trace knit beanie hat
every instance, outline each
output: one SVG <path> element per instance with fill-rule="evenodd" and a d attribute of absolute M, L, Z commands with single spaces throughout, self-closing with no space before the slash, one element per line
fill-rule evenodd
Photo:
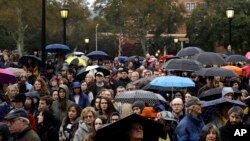
<path fill-rule="evenodd" d="M 142 110 L 141 111 L 143 110 L 145 106 L 145 102 L 143 101 L 135 101 L 132 106 L 132 108 L 137 107 L 138 107 Z"/>
<path fill-rule="evenodd" d="M 226 94 L 230 93 L 234 94 L 234 92 L 232 88 L 233 87 L 223 87 L 222 92 L 222 96 L 223 98 Z"/>

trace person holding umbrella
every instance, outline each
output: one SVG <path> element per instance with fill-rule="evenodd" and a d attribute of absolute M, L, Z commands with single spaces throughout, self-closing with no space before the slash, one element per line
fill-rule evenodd
<path fill-rule="evenodd" d="M 176 131 L 178 141 L 188 141 L 186 140 L 194 141 L 198 141 L 201 130 L 205 124 L 201 116 L 202 111 L 201 110 L 201 101 L 196 97 L 192 96 L 186 101 L 185 106 L 186 110 L 186 114 L 185 116 L 180 122 L 177 126 L 175 131 Z"/>

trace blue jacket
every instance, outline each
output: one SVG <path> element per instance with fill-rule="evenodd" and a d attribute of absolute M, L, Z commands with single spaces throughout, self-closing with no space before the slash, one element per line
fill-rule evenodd
<path fill-rule="evenodd" d="M 176 128 L 176 132 L 178 141 L 198 141 L 201 130 L 204 125 L 205 125 L 201 116 L 197 117 L 191 116 L 193 115 L 188 114 L 183 118 L 177 126 Z"/>
<path fill-rule="evenodd" d="M 5 115 L 7 115 L 10 111 L 11 110 L 10 105 L 9 105 L 5 102 L 4 102 L 0 104 L 0 122 L 4 119 Z"/>
<path fill-rule="evenodd" d="M 78 105 L 83 109 L 88 106 L 90 105 L 90 103 L 87 95 L 81 92 L 80 95 L 80 96 L 79 100 Z M 76 94 L 71 94 L 69 98 L 70 100 L 76 103 L 77 103 L 75 100 L 74 95 Z"/>

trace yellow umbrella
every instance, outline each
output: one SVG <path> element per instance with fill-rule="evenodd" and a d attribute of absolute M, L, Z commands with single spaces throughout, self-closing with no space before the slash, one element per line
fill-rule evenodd
<path fill-rule="evenodd" d="M 81 57 L 73 56 L 68 58 L 64 61 L 66 62 L 70 65 L 79 66 L 87 66 L 87 62 L 83 59 Z"/>

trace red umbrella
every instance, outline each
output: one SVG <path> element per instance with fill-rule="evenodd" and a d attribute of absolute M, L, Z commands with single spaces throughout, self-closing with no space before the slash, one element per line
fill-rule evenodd
<path fill-rule="evenodd" d="M 12 84 L 17 82 L 17 79 L 12 71 L 8 69 L 1 69 L 0 67 L 0 82 L 1 84 L 8 83 L 6 84 L 12 83 Z"/>

